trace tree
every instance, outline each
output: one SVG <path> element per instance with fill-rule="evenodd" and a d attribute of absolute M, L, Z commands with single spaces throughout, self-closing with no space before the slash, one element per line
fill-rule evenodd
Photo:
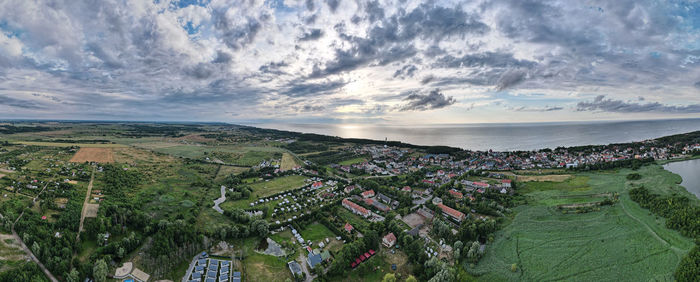
<path fill-rule="evenodd" d="M 80 280 L 79 273 L 74 267 L 66 276 L 65 274 L 66 280 L 68 282 L 79 282 Z"/>
<path fill-rule="evenodd" d="M 260 219 L 253 221 L 251 224 L 251 230 L 255 233 L 261 237 L 265 237 L 268 235 L 269 231 L 269 225 L 266 220 L 261 219 Z"/>
<path fill-rule="evenodd" d="M 382 282 L 396 282 L 397 280 L 395 274 L 391 273 L 388 273 L 383 277 Z"/>
<path fill-rule="evenodd" d="M 95 264 L 93 268 L 93 277 L 96 282 L 105 282 L 108 269 L 107 265 L 105 261 L 101 259 L 100 259 L 95 262 Z"/>
<path fill-rule="evenodd" d="M 418 281 L 413 275 L 409 275 L 409 277 L 404 281 L 409 282 L 418 282 Z"/>
<path fill-rule="evenodd" d="M 32 253 L 37 257 L 41 257 L 40 252 L 41 251 L 40 247 L 36 241 L 35 241 L 32 246 L 31 249 L 32 249 Z"/>

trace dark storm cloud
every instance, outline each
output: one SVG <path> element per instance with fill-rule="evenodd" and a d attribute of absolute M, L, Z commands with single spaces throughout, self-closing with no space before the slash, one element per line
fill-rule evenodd
<path fill-rule="evenodd" d="M 672 105 L 667 105 L 656 102 L 650 103 L 638 103 L 626 102 L 621 100 L 605 99 L 606 95 L 600 95 L 591 101 L 582 101 L 577 104 L 577 111 L 598 111 L 622 113 L 641 113 L 646 112 L 669 113 L 700 113 L 700 104 L 696 104 L 680 106 Z"/>
<path fill-rule="evenodd" d="M 214 72 L 213 68 L 208 64 L 201 63 L 199 64 L 198 64 L 194 67 L 186 70 L 186 73 L 191 76 L 198 79 L 206 79 L 210 77 L 211 77 Z"/>
<path fill-rule="evenodd" d="M 317 40 L 323 36 L 323 31 L 320 29 L 313 29 L 310 31 L 305 33 L 301 36 L 299 38 L 300 41 L 310 41 Z"/>
<path fill-rule="evenodd" d="M 408 102 L 399 108 L 400 111 L 422 111 L 443 108 L 452 105 L 457 101 L 453 97 L 449 96 L 445 96 L 439 89 L 435 89 L 426 94 L 413 93 L 405 97 L 403 100 Z"/>
<path fill-rule="evenodd" d="M 695 88 L 696 88 L 700 89 L 700 81 L 694 83 Z"/>
<path fill-rule="evenodd" d="M 232 56 L 229 54 L 218 49 L 216 58 L 211 62 L 216 63 L 226 64 L 231 62 L 232 60 Z"/>

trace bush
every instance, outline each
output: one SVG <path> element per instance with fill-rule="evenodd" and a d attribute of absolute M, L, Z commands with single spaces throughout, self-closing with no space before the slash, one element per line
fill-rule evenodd
<path fill-rule="evenodd" d="M 627 180 L 637 180 L 641 179 L 642 176 L 640 174 L 636 173 L 631 173 L 626 176 Z"/>

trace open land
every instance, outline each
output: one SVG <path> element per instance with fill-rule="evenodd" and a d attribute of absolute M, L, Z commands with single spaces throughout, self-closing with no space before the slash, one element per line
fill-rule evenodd
<path fill-rule="evenodd" d="M 80 148 L 76 153 L 71 159 L 70 162 L 75 162 L 79 163 L 86 162 L 109 163 L 113 163 L 114 161 L 113 153 L 111 148 Z"/>

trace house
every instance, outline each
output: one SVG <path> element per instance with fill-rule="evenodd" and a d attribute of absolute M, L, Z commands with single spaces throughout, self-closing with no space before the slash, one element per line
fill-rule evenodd
<path fill-rule="evenodd" d="M 290 270 L 294 276 L 301 276 L 302 274 L 302 268 L 300 264 L 295 261 L 291 261 L 287 263 Z"/>
<path fill-rule="evenodd" d="M 387 203 L 385 204 L 390 204 L 392 200 L 391 198 L 381 193 L 377 193 L 376 198 L 382 202 Z"/>
<path fill-rule="evenodd" d="M 437 205 L 442 211 L 444 216 L 452 218 L 458 222 L 460 222 L 466 218 L 465 214 L 447 206 L 443 204 L 439 204 Z"/>
<path fill-rule="evenodd" d="M 512 180 L 510 179 L 504 179 L 502 180 L 501 181 L 501 186 L 505 188 L 511 188 Z"/>
<path fill-rule="evenodd" d="M 356 187 L 354 185 L 350 185 L 350 186 L 345 187 L 344 191 L 346 192 L 344 193 L 349 193 L 353 191 Z"/>
<path fill-rule="evenodd" d="M 323 260 L 321 255 L 319 254 L 315 254 L 314 252 L 310 252 L 307 257 L 307 262 L 310 267 L 313 268 L 317 265 L 321 263 Z"/>
<path fill-rule="evenodd" d="M 368 198 L 373 197 L 375 196 L 375 192 L 373 190 L 370 190 L 366 191 L 361 193 L 363 194 L 361 194 L 363 198 Z"/>
<path fill-rule="evenodd" d="M 450 195 L 456 199 L 460 200 L 463 199 L 463 195 L 462 193 L 457 191 L 453 189 L 452 189 L 448 191 Z"/>
<path fill-rule="evenodd" d="M 370 212 L 366 209 L 349 200 L 346 198 L 347 199 L 343 199 L 342 204 L 344 207 L 348 209 L 354 213 L 364 217 L 366 218 L 370 216 Z"/>
<path fill-rule="evenodd" d="M 368 198 L 364 200 L 365 203 L 372 206 L 378 210 L 385 212 L 387 212 L 390 210 L 388 206 L 381 203 L 380 202 L 370 198 Z"/>
<path fill-rule="evenodd" d="M 432 200 L 432 203 L 435 205 L 441 204 L 442 203 L 442 199 L 438 197 L 434 197 Z"/>
<path fill-rule="evenodd" d="M 396 242 L 396 238 L 394 234 L 392 233 L 390 233 L 385 236 L 384 236 L 382 240 L 382 244 L 388 248 L 391 248 Z"/>
<path fill-rule="evenodd" d="M 345 231 L 349 233 L 351 233 L 354 228 L 353 227 L 353 226 L 348 223 L 346 223 L 344 227 Z"/>
<path fill-rule="evenodd" d="M 411 192 L 411 187 L 409 186 L 404 186 L 401 190 L 401 191 L 406 192 Z"/>
<path fill-rule="evenodd" d="M 323 187 L 323 183 L 320 181 L 316 181 L 318 182 L 314 182 L 311 187 L 313 189 L 317 189 Z"/>

